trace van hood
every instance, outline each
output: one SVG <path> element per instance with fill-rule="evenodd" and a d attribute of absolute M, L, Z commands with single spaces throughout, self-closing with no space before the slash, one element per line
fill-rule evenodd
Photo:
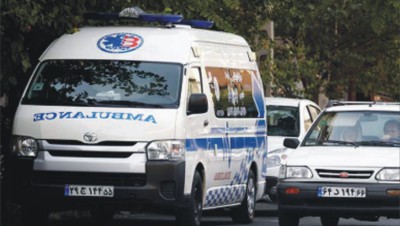
<path fill-rule="evenodd" d="M 29 136 L 38 139 L 70 140 L 79 141 L 86 143 L 96 143 L 104 141 L 148 141 L 158 139 L 171 139 L 175 138 L 175 123 L 173 123 L 177 114 L 177 109 L 156 109 L 158 110 L 143 108 L 114 108 L 82 107 L 44 106 L 20 105 L 16 113 L 13 129 L 13 135 Z M 90 141 L 83 139 L 86 133 L 94 133 L 98 140 Z"/>
<path fill-rule="evenodd" d="M 324 146 L 312 147 L 308 146 L 306 147 L 300 147 L 292 152 L 287 161 L 287 165 L 293 165 L 315 167 L 346 167 L 350 168 L 355 167 L 359 168 L 366 167 L 400 167 L 400 151 L 399 147 L 367 147 L 363 146 L 355 147 Z"/>

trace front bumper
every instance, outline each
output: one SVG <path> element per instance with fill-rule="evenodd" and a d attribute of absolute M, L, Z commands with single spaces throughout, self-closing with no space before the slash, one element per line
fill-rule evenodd
<path fill-rule="evenodd" d="M 400 196 L 390 196 L 386 193 L 388 189 L 399 190 L 400 188 L 400 184 L 377 184 L 359 183 L 355 184 L 341 183 L 323 183 L 289 182 L 284 182 L 280 181 L 277 186 L 278 198 L 278 210 L 284 212 L 294 214 L 301 216 L 308 216 L 335 215 L 341 217 L 374 216 L 384 216 L 392 218 L 400 218 Z M 366 198 L 359 198 L 317 197 L 317 188 L 320 186 L 345 187 L 366 187 Z M 285 188 L 299 188 L 299 194 L 285 194 Z"/>
<path fill-rule="evenodd" d="M 38 204 L 52 210 L 83 209 L 91 209 L 99 206 L 118 210 L 143 209 L 157 210 L 170 212 L 189 206 L 189 195 L 185 196 L 183 191 L 185 179 L 185 162 L 153 161 L 146 162 L 146 174 L 118 173 L 92 173 L 78 172 L 32 171 L 32 164 L 27 161 L 19 162 L 20 167 L 19 184 L 14 185 L 21 202 L 28 202 L 32 204 Z M 64 196 L 65 184 L 114 186 L 114 197 L 88 197 Z"/>

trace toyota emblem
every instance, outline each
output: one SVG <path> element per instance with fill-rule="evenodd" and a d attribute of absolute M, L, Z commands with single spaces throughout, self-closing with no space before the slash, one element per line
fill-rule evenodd
<path fill-rule="evenodd" d="M 83 135 L 83 139 L 87 142 L 92 142 L 90 143 L 97 141 L 98 137 L 97 137 L 96 133 L 92 132 L 88 132 Z"/>
<path fill-rule="evenodd" d="M 346 172 L 341 172 L 339 175 L 340 178 L 348 178 L 349 176 L 350 175 Z"/>

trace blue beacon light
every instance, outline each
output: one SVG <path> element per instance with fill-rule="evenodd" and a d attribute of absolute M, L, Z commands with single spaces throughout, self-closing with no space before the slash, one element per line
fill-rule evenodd
<path fill-rule="evenodd" d="M 93 19 L 116 20 L 120 19 L 133 20 L 137 20 L 147 22 L 156 22 L 164 24 L 177 24 L 190 25 L 191 27 L 202 28 L 211 28 L 215 23 L 211 21 L 195 20 L 183 20 L 183 15 L 163 14 L 156 14 L 148 13 L 144 12 L 141 8 L 137 7 L 130 7 L 132 8 L 127 8 L 123 10 L 119 13 L 85 13 L 85 17 L 89 19 Z"/>

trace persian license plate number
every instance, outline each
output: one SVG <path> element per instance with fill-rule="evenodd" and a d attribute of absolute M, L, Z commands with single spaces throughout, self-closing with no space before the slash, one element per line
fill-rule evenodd
<path fill-rule="evenodd" d="M 366 188 L 364 187 L 318 187 L 317 192 L 317 196 L 320 197 L 331 197 L 350 198 L 366 198 Z"/>
<path fill-rule="evenodd" d="M 107 186 L 77 185 L 65 185 L 64 192 L 64 196 L 78 196 L 99 197 L 113 197 L 114 195 L 114 187 L 112 186 Z"/>

